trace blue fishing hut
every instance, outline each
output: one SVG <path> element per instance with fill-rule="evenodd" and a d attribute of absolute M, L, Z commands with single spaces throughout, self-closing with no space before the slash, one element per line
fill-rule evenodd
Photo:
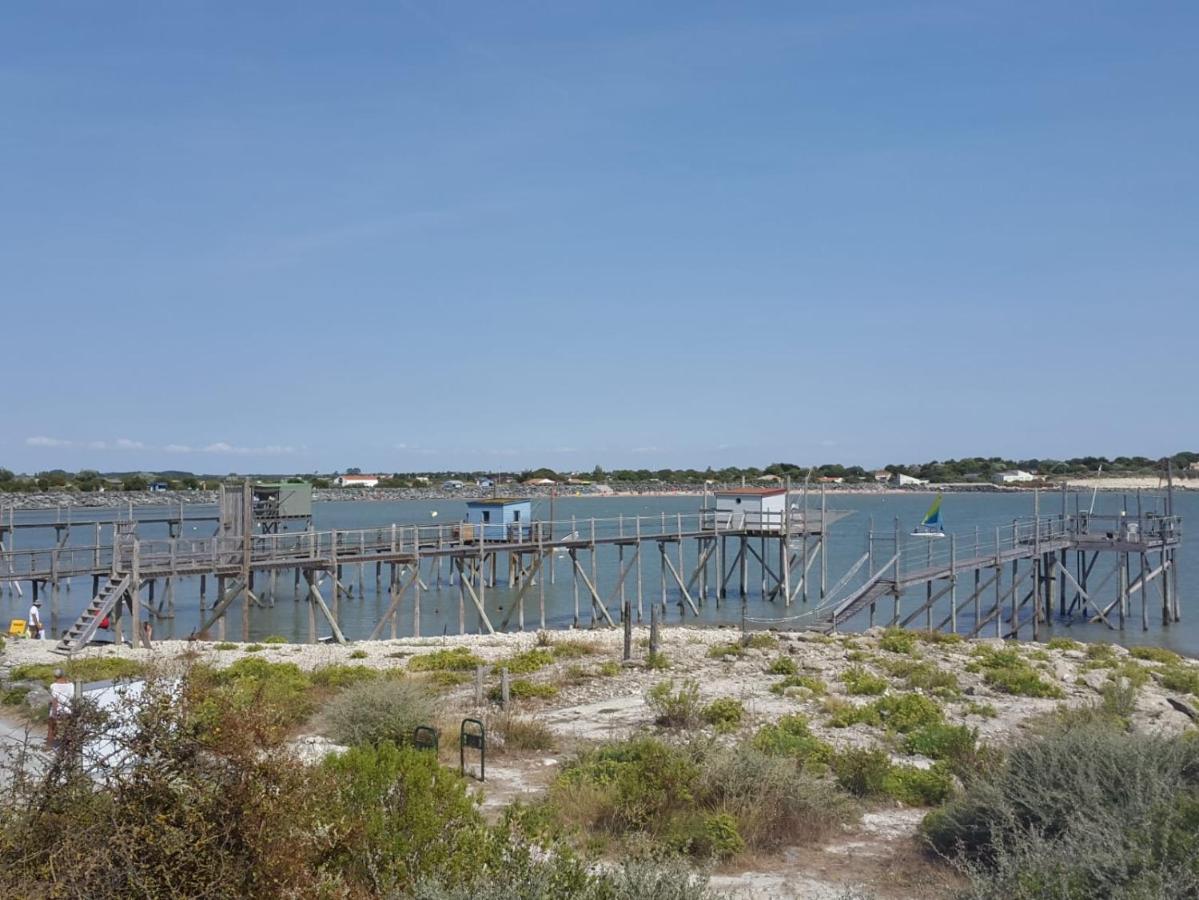
<path fill-rule="evenodd" d="M 464 528 L 464 537 L 469 540 L 475 539 L 474 528 L 485 541 L 513 541 L 530 539 L 532 531 L 532 501 L 528 499 L 510 498 L 488 498 L 467 501 L 466 525 L 471 526 L 470 533 Z"/>

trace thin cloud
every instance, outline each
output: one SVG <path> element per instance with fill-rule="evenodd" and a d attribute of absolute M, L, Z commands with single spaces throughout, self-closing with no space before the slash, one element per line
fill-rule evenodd
<path fill-rule="evenodd" d="M 54 448 L 69 447 L 73 446 L 73 441 L 46 436 L 34 436 L 26 438 L 25 444 L 32 447 L 43 447 Z"/>

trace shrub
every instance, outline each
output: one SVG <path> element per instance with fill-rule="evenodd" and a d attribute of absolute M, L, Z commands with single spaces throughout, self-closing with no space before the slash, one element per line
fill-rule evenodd
<path fill-rule="evenodd" d="M 613 677 L 619 675 L 621 671 L 621 666 L 617 661 L 609 660 L 599 664 L 597 670 L 600 675 L 607 677 Z"/>
<path fill-rule="evenodd" d="M 30 664 L 14 667 L 9 678 L 14 681 L 37 681 L 49 686 L 55 679 L 54 672 L 56 668 L 62 668 L 68 680 L 88 682 L 125 679 L 141 677 L 145 672 L 145 667 L 137 661 L 118 657 L 94 657 L 66 661 L 62 663 Z"/>
<path fill-rule="evenodd" d="M 1025 665 L 1010 668 L 988 669 L 984 674 L 984 678 L 991 687 L 1004 693 L 1023 696 L 1047 698 L 1061 698 L 1063 694 L 1061 688 L 1044 680 L 1030 667 Z"/>
<path fill-rule="evenodd" d="M 343 829 L 327 854 L 330 864 L 347 873 L 354 881 L 369 886 L 373 895 L 383 896 L 409 888 L 419 877 L 436 871 L 444 877 L 464 877 L 479 865 L 483 833 L 482 820 L 462 778 L 456 773 L 439 765 L 434 754 L 385 742 L 377 746 L 361 746 L 325 760 L 323 769 L 335 776 L 337 788 L 329 801 L 342 817 Z"/>
<path fill-rule="evenodd" d="M 908 734 L 904 745 L 908 752 L 922 755 L 931 759 L 955 761 L 969 759 L 974 753 L 977 743 L 977 731 L 966 726 L 933 723 L 924 726 Z"/>
<path fill-rule="evenodd" d="M 771 686 L 770 691 L 777 694 L 784 694 L 788 688 L 799 687 L 808 689 L 815 695 L 824 695 L 827 691 L 827 686 L 823 680 L 816 676 L 798 675 L 784 677 L 785 678 Z"/>
<path fill-rule="evenodd" d="M 1187 737 L 1168 738 L 1133 733 L 1094 717 L 1065 719 L 1045 733 L 1012 749 L 1005 763 L 988 767 L 967 785 L 962 795 L 925 819 L 922 831 L 933 848 L 956 859 L 972 880 L 970 896 L 990 900 L 1052 896 L 1067 898 L 1189 897 L 1199 893 L 1199 793 L 1199 744 Z"/>
<path fill-rule="evenodd" d="M 557 744 L 557 740 L 553 732 L 541 722 L 533 719 L 509 716 L 499 722 L 499 731 L 503 739 L 504 750 L 523 751 L 541 751 L 553 749 Z"/>
<path fill-rule="evenodd" d="M 925 643 L 938 644 L 959 644 L 964 642 L 964 638 L 961 634 L 954 632 L 947 632 L 932 630 L 923 630 L 916 633 L 918 640 Z"/>
<path fill-rule="evenodd" d="M 573 659 L 589 655 L 594 655 L 602 652 L 598 643 L 576 639 L 564 639 L 566 640 L 553 641 L 550 646 L 554 656 L 561 659 Z"/>
<path fill-rule="evenodd" d="M 214 726 L 230 714 L 246 717 L 252 709 L 262 713 L 255 718 L 262 724 L 270 723 L 269 733 L 272 741 L 281 739 L 288 729 L 307 718 L 314 708 L 311 677 L 292 663 L 273 663 L 259 657 L 243 657 L 224 669 L 215 670 L 200 666 L 193 668 L 189 682 L 201 695 L 197 702 L 199 720 Z"/>
<path fill-rule="evenodd" d="M 1139 646 L 1131 648 L 1130 655 L 1135 659 L 1151 661 L 1169 665 L 1178 664 L 1182 658 L 1176 653 L 1164 648 L 1148 646 Z"/>
<path fill-rule="evenodd" d="M 854 666 L 842 673 L 841 680 L 846 684 L 849 695 L 878 695 L 885 692 L 887 685 L 886 679 L 872 673 L 859 666 Z"/>
<path fill-rule="evenodd" d="M 736 819 L 738 832 L 748 847 L 757 850 L 772 850 L 786 843 L 818 841 L 858 815 L 856 805 L 830 780 L 796 768 L 790 754 L 772 754 L 750 746 L 718 749 L 703 761 L 698 787 L 699 798 L 705 807 L 729 812 Z"/>
<path fill-rule="evenodd" d="M 365 744 L 377 745 L 386 742 L 402 745 L 410 741 L 414 728 L 432 723 L 436 714 L 436 706 L 424 688 L 416 682 L 386 679 L 373 679 L 352 684 L 330 701 L 322 716 L 323 731 L 337 743 L 351 746 Z"/>
<path fill-rule="evenodd" d="M 310 679 L 312 684 L 317 687 L 340 689 L 359 682 L 372 680 L 380 676 L 380 671 L 364 666 L 341 664 L 329 664 L 317 668 L 311 672 Z"/>
<path fill-rule="evenodd" d="M 804 766 L 827 764 L 832 759 L 833 751 L 829 745 L 812 734 L 807 719 L 800 715 L 789 715 L 781 718 L 775 723 L 765 725 L 757 731 L 752 740 L 752 748 L 767 755 L 793 758 Z"/>
<path fill-rule="evenodd" d="M 249 653 L 254 653 L 261 652 L 265 647 L 261 644 L 256 643 L 249 645 L 244 648 L 244 652 Z"/>
<path fill-rule="evenodd" d="M 745 643 L 746 647 L 752 649 L 775 649 L 778 645 L 778 639 L 773 635 L 762 632 L 755 632 L 749 636 Z"/>
<path fill-rule="evenodd" d="M 1181 666 L 1166 666 L 1160 672 L 1162 686 L 1167 690 L 1179 693 L 1187 693 L 1199 695 L 1199 670 Z"/>
<path fill-rule="evenodd" d="M 877 797 L 886 795 L 887 778 L 891 771 L 892 765 L 887 752 L 877 749 L 867 749 L 851 748 L 835 755 L 832 762 L 832 767 L 838 784 L 845 790 L 858 797 Z"/>
<path fill-rule="evenodd" d="M 791 657 L 781 656 L 774 660 L 767 670 L 768 674 L 791 676 L 798 674 L 798 668 L 794 660 Z"/>
<path fill-rule="evenodd" d="M 356 649 L 350 653 L 349 658 L 352 659 L 365 659 L 368 655 L 366 651 L 361 649 Z"/>
<path fill-rule="evenodd" d="M 408 664 L 409 669 L 416 671 L 470 671 L 483 664 L 483 660 L 472 652 L 468 647 L 455 647 L 418 655 L 411 658 Z"/>
<path fill-rule="evenodd" d="M 741 725 L 745 711 L 741 702 L 733 698 L 717 698 L 701 710 L 700 717 L 705 723 L 713 726 L 717 733 L 730 733 L 737 730 Z"/>
<path fill-rule="evenodd" d="M 1103 642 L 1097 642 L 1086 645 L 1086 655 L 1089 660 L 1110 660 L 1114 658 L 1115 654 L 1113 647 L 1109 643 Z"/>
<path fill-rule="evenodd" d="M 1056 637 L 1049 640 L 1046 645 L 1050 650 L 1061 650 L 1065 651 L 1072 650 L 1079 650 L 1082 646 L 1074 640 L 1062 637 Z"/>
<path fill-rule="evenodd" d="M 727 659 L 731 657 L 739 657 L 745 654 L 745 648 L 739 643 L 735 642 L 713 644 L 706 653 L 709 658 L 720 659 Z"/>
<path fill-rule="evenodd" d="M 967 715 L 977 715 L 983 718 L 996 718 L 998 713 L 994 705 L 990 703 L 969 702 L 964 709 Z"/>
<path fill-rule="evenodd" d="M 536 648 L 514 655 L 497 663 L 495 668 L 507 668 L 511 674 L 529 674 L 537 671 L 553 663 L 555 659 L 554 653 L 549 650 L 541 648 Z"/>
<path fill-rule="evenodd" d="M 942 709 L 933 699 L 917 694 L 904 694 L 880 698 L 873 705 L 883 725 L 891 730 L 904 734 L 932 725 L 940 724 L 944 717 Z"/>
<path fill-rule="evenodd" d="M 229 642 L 220 642 L 215 644 L 213 649 L 219 651 L 228 651 L 237 649 L 239 645 Z"/>
<path fill-rule="evenodd" d="M 646 668 L 657 671 L 663 671 L 670 668 L 670 662 L 669 657 L 664 653 L 660 651 L 650 653 L 646 656 L 645 663 Z"/>
<path fill-rule="evenodd" d="M 880 649 L 892 652 L 911 655 L 915 651 L 918 635 L 914 632 L 899 628 L 888 628 L 880 639 L 879 644 Z"/>
<path fill-rule="evenodd" d="M 947 800 L 953 794 L 953 780 L 948 771 L 939 765 L 935 765 L 927 770 L 910 766 L 894 766 L 884 779 L 884 791 L 886 795 L 910 806 L 936 806 Z"/>
<path fill-rule="evenodd" d="M 548 699 L 558 695 L 558 688 L 554 684 L 542 682 L 535 682 L 528 679 L 512 679 L 509 684 L 509 697 L 513 700 L 538 699 Z M 488 698 L 495 702 L 502 701 L 502 694 L 501 685 L 497 684 L 488 690 Z"/>
<path fill-rule="evenodd" d="M 286 637 L 279 635 L 271 635 L 266 637 L 261 642 L 266 645 L 277 645 L 290 643 Z"/>
<path fill-rule="evenodd" d="M 723 860 L 742 852 L 746 846 L 738 831 L 736 820 L 727 813 L 693 813 L 676 816 L 670 819 L 661 842 L 671 851 L 701 859 Z"/>
<path fill-rule="evenodd" d="M 872 703 L 858 705 L 834 698 L 829 698 L 825 703 L 825 710 L 830 716 L 827 724 L 831 727 L 842 728 L 860 724 L 875 726 L 880 726 L 882 722 L 876 704 Z"/>
<path fill-rule="evenodd" d="M 670 728 L 692 728 L 698 723 L 700 716 L 700 699 L 698 685 L 694 680 L 683 681 L 676 691 L 674 679 L 660 682 L 648 691 L 646 697 L 648 706 L 655 712 L 655 724 Z"/>

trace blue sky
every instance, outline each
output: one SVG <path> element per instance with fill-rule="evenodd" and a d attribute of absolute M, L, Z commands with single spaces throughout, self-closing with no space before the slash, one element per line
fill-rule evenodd
<path fill-rule="evenodd" d="M 1197 116 L 1199 9 L 1190 3 L 944 2 L 702 3 L 12 4 L 5 10 L 0 45 L 0 464 L 13 468 L 179 468 L 210 472 L 627 466 L 900 461 L 968 455 L 1158 454 L 1196 446 Z"/>

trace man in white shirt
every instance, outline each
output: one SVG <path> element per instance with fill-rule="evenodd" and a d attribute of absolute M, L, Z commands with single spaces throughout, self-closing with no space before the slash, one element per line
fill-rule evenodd
<path fill-rule="evenodd" d="M 39 639 L 44 636 L 44 629 L 40 614 L 41 599 L 34 599 L 28 613 L 28 632 L 30 637 Z"/>

